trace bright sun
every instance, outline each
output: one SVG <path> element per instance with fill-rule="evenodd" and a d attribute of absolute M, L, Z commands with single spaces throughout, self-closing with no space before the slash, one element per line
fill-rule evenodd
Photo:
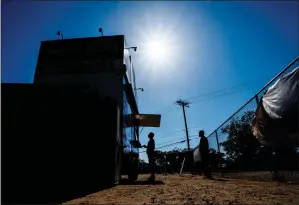
<path fill-rule="evenodd" d="M 163 31 L 164 30 L 156 31 L 145 33 L 144 32 L 143 39 L 139 41 L 141 42 L 140 49 L 139 51 L 145 63 L 149 65 L 152 69 L 166 69 L 172 66 L 171 64 L 173 64 L 176 59 L 178 53 L 177 50 L 177 46 L 175 42 L 176 42 L 172 37 L 171 33 Z"/>
<path fill-rule="evenodd" d="M 167 45 L 167 41 L 163 41 L 163 39 L 159 40 L 160 39 L 155 39 L 155 40 L 147 42 L 147 43 L 145 46 L 145 51 L 146 55 L 149 59 L 151 61 L 154 63 L 156 63 L 160 64 L 167 61 L 171 55 L 170 50 L 170 45 Z"/>

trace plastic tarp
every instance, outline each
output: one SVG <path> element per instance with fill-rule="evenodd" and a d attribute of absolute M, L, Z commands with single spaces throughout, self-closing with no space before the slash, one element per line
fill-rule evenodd
<path fill-rule="evenodd" d="M 277 81 L 274 85 L 270 87 L 262 99 L 263 106 L 269 117 L 275 120 L 276 119 L 281 119 L 286 117 L 297 108 L 298 104 L 299 94 L 299 89 L 298 85 L 299 81 L 299 67 L 297 67 L 291 72 L 287 74 Z"/>
<path fill-rule="evenodd" d="M 193 156 L 194 162 L 200 162 L 201 161 L 201 157 L 199 147 L 196 147 L 193 151 Z"/>
<path fill-rule="evenodd" d="M 259 139 L 263 143 L 270 145 L 279 146 L 283 141 L 284 145 L 288 140 L 291 146 L 292 143 L 299 144 L 298 139 L 299 135 L 298 122 L 298 113 L 299 109 L 298 105 L 299 101 L 299 90 L 298 86 L 299 80 L 299 66 L 292 71 L 280 79 L 272 86 L 268 90 L 262 98 L 261 102 L 256 110 L 255 117 L 252 122 L 252 131 L 253 135 Z"/>

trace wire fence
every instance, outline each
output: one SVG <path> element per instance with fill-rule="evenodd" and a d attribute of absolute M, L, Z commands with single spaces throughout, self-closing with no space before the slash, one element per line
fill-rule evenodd
<path fill-rule="evenodd" d="M 254 144 L 255 142 L 246 137 L 241 140 L 237 138 L 231 138 L 237 134 L 232 132 L 238 132 L 238 134 L 245 136 L 252 135 L 251 127 L 251 123 L 255 116 L 255 113 L 262 97 L 271 85 L 272 86 L 279 79 L 299 66 L 299 57 L 298 57 L 285 68 L 266 85 L 223 123 L 208 136 L 209 145 L 212 150 L 209 157 L 210 169 L 213 172 L 225 171 L 225 176 L 229 178 L 251 179 L 260 181 L 271 180 L 272 176 L 268 174 L 273 170 L 271 159 L 273 159 L 271 150 L 267 150 L 259 149 L 259 157 L 261 158 L 251 160 L 240 157 L 237 163 L 230 161 L 229 156 L 231 153 L 226 149 L 227 143 L 231 143 L 229 146 L 233 147 L 238 144 L 244 147 L 251 144 L 251 147 L 258 146 L 261 148 L 261 144 Z M 178 173 L 182 169 L 183 172 L 191 172 L 196 175 L 199 170 L 194 161 L 194 153 L 191 151 L 164 151 L 162 150 L 171 147 L 175 147 L 179 144 L 186 143 L 186 139 L 183 137 L 176 140 L 167 141 L 156 146 L 159 149 L 162 157 L 159 162 L 159 169 L 161 173 Z M 286 179 L 295 180 L 299 180 L 299 172 L 293 169 L 289 172 L 284 170 L 284 175 Z M 175 133 L 185 131 L 182 129 L 156 139 L 162 139 L 174 135 Z M 190 135 L 190 141 L 198 138 L 198 134 Z M 296 158 L 294 163 L 299 164 L 299 156 L 297 160 Z M 193 150 L 193 151 L 199 147 L 197 145 Z M 235 172 L 243 172 L 239 174 Z M 239 126 L 241 121 L 242 126 Z M 228 169 L 223 169 L 225 167 Z"/>
<path fill-rule="evenodd" d="M 234 142 L 235 139 L 230 137 L 230 140 L 228 140 L 228 135 L 236 135 L 232 133 L 239 124 L 236 123 L 241 122 L 250 127 L 252 121 L 255 116 L 255 112 L 257 108 L 262 97 L 271 85 L 272 86 L 279 79 L 299 66 L 299 56 L 294 60 L 277 75 L 257 93 L 223 123 L 208 136 L 210 147 L 225 155 L 227 158 L 229 150 L 225 149 L 225 144 L 230 143 L 235 144 L 241 142 Z M 251 129 L 245 129 L 240 132 L 246 132 L 251 131 Z M 246 143 L 251 143 L 249 142 L 242 142 L 246 147 Z M 253 169 L 251 165 L 247 164 L 249 168 Z M 241 129 L 240 127 L 237 129 Z"/>

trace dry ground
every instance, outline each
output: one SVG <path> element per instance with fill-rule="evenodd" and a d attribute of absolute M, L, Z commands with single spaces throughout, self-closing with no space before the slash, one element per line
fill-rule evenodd
<path fill-rule="evenodd" d="M 110 189 L 105 190 L 80 198 L 64 203 L 67 204 L 244 204 L 248 205 L 259 204 L 299 204 L 299 183 L 283 183 L 268 181 L 262 173 L 257 174 L 249 173 L 238 174 L 225 174 L 224 178 L 219 175 L 214 175 L 215 180 L 209 180 L 203 179 L 199 176 L 194 176 L 187 174 L 181 176 L 168 174 L 167 176 L 157 175 L 156 179 L 158 182 L 154 185 L 147 184 L 145 181 L 147 175 L 141 175 L 135 185 L 121 184 Z"/>

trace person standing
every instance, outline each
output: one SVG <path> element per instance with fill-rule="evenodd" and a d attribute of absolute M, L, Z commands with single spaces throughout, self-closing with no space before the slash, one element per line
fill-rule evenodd
<path fill-rule="evenodd" d="M 210 179 L 212 178 L 209 170 L 209 144 L 208 140 L 205 136 L 205 134 L 203 130 L 200 130 L 199 133 L 200 141 L 199 148 L 201 159 L 202 171 L 202 175 L 203 173 L 204 178 L 208 178 Z"/>
<path fill-rule="evenodd" d="M 149 178 L 150 181 L 155 181 L 155 148 L 154 133 L 150 132 L 148 135 L 149 140 L 147 145 L 143 145 L 143 147 L 147 148 L 147 152 L 146 150 L 148 157 L 149 163 L 149 167 L 151 172 L 151 176 Z"/>

